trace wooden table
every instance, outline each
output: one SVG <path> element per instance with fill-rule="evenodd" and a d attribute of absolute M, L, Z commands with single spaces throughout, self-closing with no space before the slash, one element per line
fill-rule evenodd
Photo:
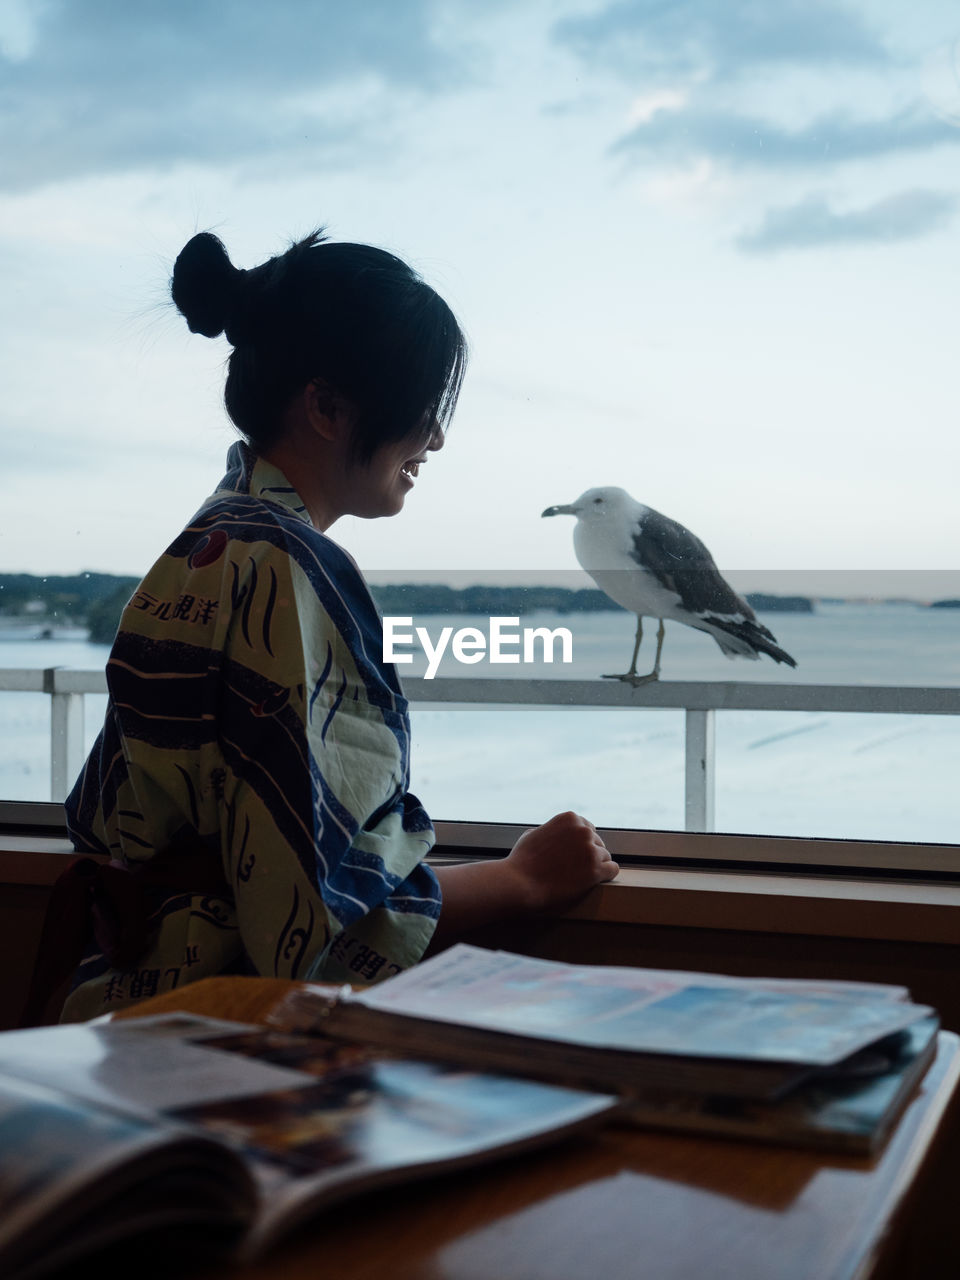
<path fill-rule="evenodd" d="M 201 1272 L 202 1280 L 542 1280 L 600 1280 L 640 1277 L 656 1280 L 828 1280 L 883 1276 L 898 1280 L 960 1276 L 960 1228 L 952 1259 L 924 1228 L 917 1234 L 927 1251 L 912 1269 L 908 1229 L 923 1222 L 927 1199 L 915 1204 L 918 1176 L 930 1156 L 960 1075 L 960 1039 L 942 1032 L 936 1060 L 883 1153 L 877 1160 L 832 1156 L 752 1143 L 659 1134 L 613 1127 L 523 1156 L 373 1194 L 330 1210 L 260 1263 L 242 1270 L 220 1265 Z M 177 992 L 177 1006 L 236 1018 L 246 1009 L 251 1021 L 265 1010 L 265 988 L 253 981 L 246 1006 L 237 1003 L 234 986 L 226 1007 L 213 986 L 202 999 Z M 937 1155 L 952 1160 L 951 1180 L 920 1187 L 920 1196 L 960 1190 L 954 1137 L 946 1133 Z M 170 1006 L 153 1000 L 140 1008 L 146 1013 Z"/>

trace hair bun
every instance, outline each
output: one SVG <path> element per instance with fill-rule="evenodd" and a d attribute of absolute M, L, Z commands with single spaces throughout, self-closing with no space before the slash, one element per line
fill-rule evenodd
<path fill-rule="evenodd" d="M 234 328 L 241 312 L 241 286 L 246 273 L 232 265 L 223 242 L 209 231 L 196 234 L 184 247 L 175 262 L 171 279 L 171 295 L 174 303 L 187 322 L 190 331 L 212 338 Z M 227 332 L 228 339 L 236 346 L 236 338 Z"/>

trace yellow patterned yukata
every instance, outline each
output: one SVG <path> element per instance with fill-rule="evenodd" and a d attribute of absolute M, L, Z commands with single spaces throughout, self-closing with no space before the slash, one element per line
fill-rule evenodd
<path fill-rule="evenodd" d="M 92 940 L 63 1013 L 66 1019 L 84 1019 L 205 976 L 228 972 L 340 981 L 374 981 L 416 963 L 430 940 L 440 909 L 439 885 L 422 860 L 433 844 L 433 826 L 409 791 L 409 720 L 395 669 L 383 663 L 380 616 L 355 565 L 342 548 L 312 528 L 301 500 L 282 474 L 244 445 L 233 445 L 222 484 L 145 578 L 124 611 L 107 667 L 109 701 L 104 727 L 67 802 L 68 827 L 78 852 L 102 854 L 133 868 L 187 831 L 220 860 L 225 883 L 220 894 L 190 892 L 189 886 L 150 887 L 151 941 L 132 969 L 114 970 Z"/>

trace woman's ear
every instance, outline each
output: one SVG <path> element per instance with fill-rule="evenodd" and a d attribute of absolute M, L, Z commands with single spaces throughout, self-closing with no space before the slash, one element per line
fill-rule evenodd
<path fill-rule="evenodd" d="M 351 435 L 356 417 L 356 412 L 351 402 L 341 396 L 323 379 L 314 379 L 304 389 L 302 396 L 302 408 L 309 427 L 322 438 L 333 443 L 345 443 Z"/>

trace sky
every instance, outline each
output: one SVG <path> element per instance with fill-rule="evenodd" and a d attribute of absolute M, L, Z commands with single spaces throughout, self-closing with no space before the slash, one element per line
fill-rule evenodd
<path fill-rule="evenodd" d="M 671 0 L 271 0 L 0 0 L 0 446 L 4 479 L 0 571 L 143 573 L 217 483 L 233 433 L 221 404 L 226 342 L 191 335 L 168 301 L 168 277 L 175 254 L 196 230 L 216 230 L 238 266 L 251 267 L 320 223 L 337 239 L 370 241 L 402 255 L 450 302 L 470 338 L 471 362 L 454 425 L 394 520 L 341 520 L 331 531 L 371 574 L 415 579 L 429 572 L 536 573 L 574 568 L 571 521 L 541 521 L 539 512 L 596 485 L 615 484 L 697 532 L 725 571 L 765 585 L 813 583 L 822 571 L 959 571 L 957 356 L 960 332 L 960 8 L 950 0 Z"/>

